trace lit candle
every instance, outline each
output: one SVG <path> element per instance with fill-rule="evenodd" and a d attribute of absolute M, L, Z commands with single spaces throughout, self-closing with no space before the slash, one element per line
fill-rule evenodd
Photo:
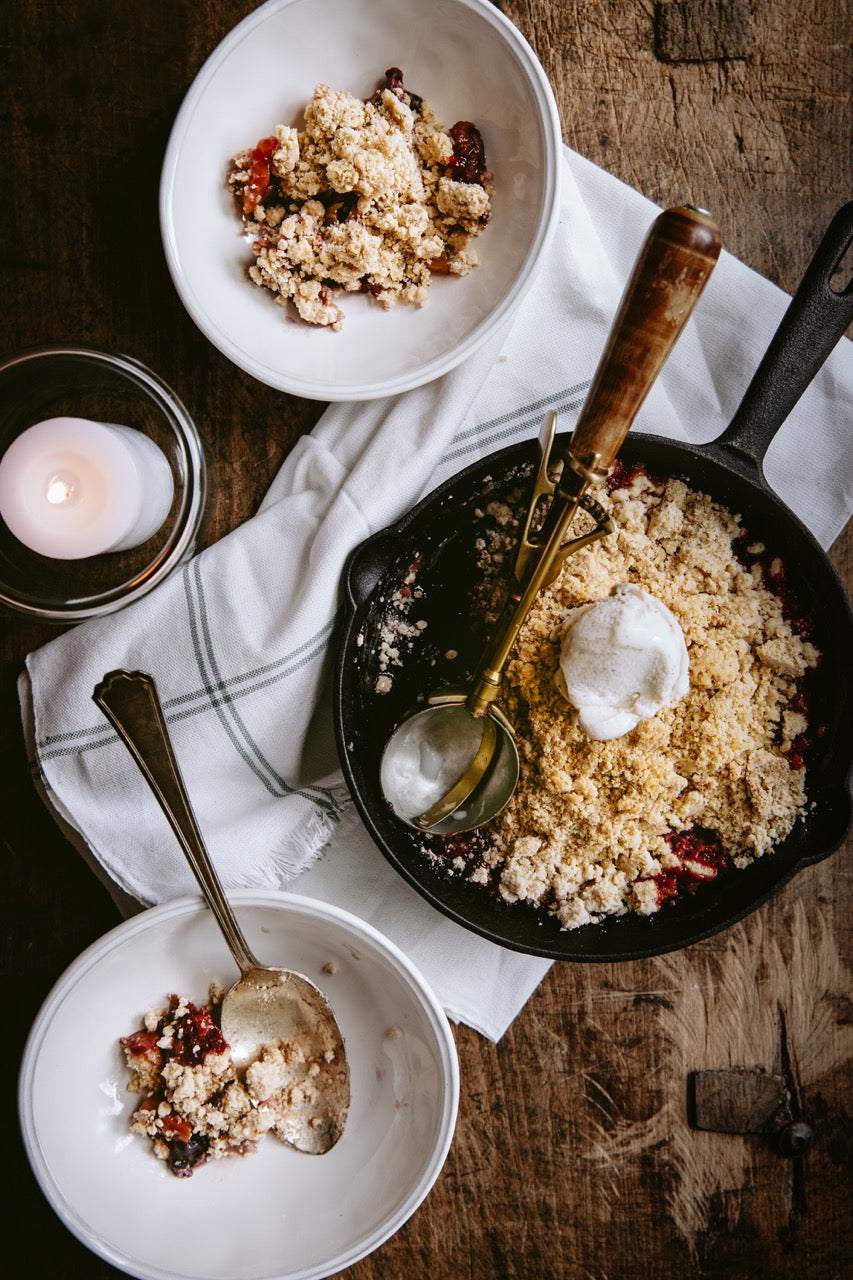
<path fill-rule="evenodd" d="M 35 552 L 56 559 L 79 559 L 111 551 L 125 550 L 146 541 L 163 524 L 171 506 L 174 485 L 170 465 L 159 447 L 147 436 L 133 428 L 72 417 L 55 417 L 35 424 L 14 440 L 0 461 L 0 514 L 13 535 Z"/>

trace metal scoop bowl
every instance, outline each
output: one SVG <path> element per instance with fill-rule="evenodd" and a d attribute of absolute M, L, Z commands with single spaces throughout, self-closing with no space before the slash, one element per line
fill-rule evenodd
<path fill-rule="evenodd" d="M 122 739 L 168 819 L 242 976 L 225 995 L 221 1008 L 221 1029 L 238 1072 L 257 1059 L 264 1045 L 282 1041 L 300 1046 L 304 1060 L 293 1065 L 293 1100 L 281 1138 L 290 1145 L 308 1154 L 323 1154 L 337 1142 L 343 1132 L 350 1101 L 349 1071 L 342 1035 L 326 996 L 305 976 L 289 969 L 261 965 L 251 952 L 226 897 L 206 849 L 186 793 L 152 676 L 120 670 L 108 673 L 93 691 L 93 698 Z"/>
<path fill-rule="evenodd" d="M 381 760 L 380 777 L 383 793 L 397 815 L 412 826 L 442 834 L 450 834 L 479 826 L 502 808 L 516 786 L 520 762 L 512 728 L 497 705 L 487 715 L 476 717 L 468 710 L 466 693 L 430 697 L 427 707 L 404 720 L 392 736 Z M 421 786 L 413 785 L 412 778 L 425 780 L 436 799 L 424 810 Z"/>
<path fill-rule="evenodd" d="M 658 215 L 641 250 L 574 431 L 562 458 L 551 458 L 557 414 L 547 414 L 540 437 L 540 463 L 517 555 L 509 599 L 467 693 L 433 693 L 426 707 L 405 718 L 390 736 L 380 763 L 380 786 L 395 815 L 415 829 L 449 835 L 470 830 L 494 818 L 510 800 L 518 781 L 519 764 L 512 726 L 497 702 L 505 664 L 536 597 L 556 577 L 566 556 L 612 531 L 612 525 L 589 491 L 604 480 L 645 398 L 700 297 L 721 251 L 721 234 L 708 213 L 689 206 L 677 206 Z M 593 517 L 594 529 L 571 538 L 570 530 L 580 508 Z M 540 528 L 535 527 L 543 498 L 549 503 Z"/>

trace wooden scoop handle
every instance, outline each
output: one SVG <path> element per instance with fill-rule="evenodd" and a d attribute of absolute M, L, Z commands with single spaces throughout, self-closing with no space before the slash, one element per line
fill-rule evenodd
<path fill-rule="evenodd" d="M 588 396 L 569 444 L 562 472 L 542 528 L 541 539 L 518 594 L 512 592 L 479 668 L 466 704 L 472 715 L 481 716 L 496 699 L 507 657 L 538 592 L 547 581 L 586 488 L 604 478 L 621 445 L 646 394 L 682 330 L 713 269 L 721 249 L 720 231 L 707 213 L 684 206 L 659 214 L 644 244 L 624 294 Z"/>
<path fill-rule="evenodd" d="M 703 290 L 720 253 L 722 241 L 718 227 L 708 213 L 685 205 L 662 212 L 653 224 L 624 293 L 611 332 L 569 445 L 570 457 L 599 473 L 612 464 L 649 390 L 672 349 Z"/>

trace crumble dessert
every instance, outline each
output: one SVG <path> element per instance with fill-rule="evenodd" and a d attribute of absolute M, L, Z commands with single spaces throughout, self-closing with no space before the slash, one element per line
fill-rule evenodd
<path fill-rule="evenodd" d="M 506 809 L 493 822 L 473 832 L 451 837 L 428 836 L 421 844 L 427 856 L 511 902 L 543 906 L 567 930 L 631 912 L 651 916 L 667 902 L 732 868 L 744 868 L 783 840 L 806 809 L 805 753 L 816 728 L 809 726 L 808 678 L 821 659 L 785 585 L 783 566 L 745 532 L 739 517 L 678 479 L 657 480 L 638 467 L 627 474 L 618 464 L 602 502 L 614 520 L 616 532 L 569 557 L 556 581 L 540 593 L 519 636 L 505 672 L 501 702 L 515 727 L 521 760 L 520 782 Z M 689 684 L 685 695 L 619 737 L 599 741 L 585 731 L 559 686 L 560 654 L 573 612 L 627 585 L 649 593 L 669 609 L 683 632 L 689 659 Z M 484 508 L 474 548 L 482 578 L 472 598 L 473 613 L 490 625 L 500 613 L 506 572 L 521 526 L 525 500 L 520 486 L 513 495 L 496 495 Z"/>
<path fill-rule="evenodd" d="M 365 101 L 321 83 L 305 109 L 303 130 L 278 124 L 274 133 L 232 159 L 227 185 L 236 196 L 255 260 L 248 270 L 252 282 L 271 291 L 283 306 L 292 300 L 302 321 L 340 331 L 344 317 L 338 300 L 344 292 L 368 292 L 385 310 L 400 302 L 424 305 L 433 274 L 466 275 L 479 261 L 470 243 L 490 221 L 492 186 L 481 135 L 473 124 L 461 120 L 445 131 L 428 102 L 405 88 L 400 69 L 390 68 L 384 86 Z"/>
<path fill-rule="evenodd" d="M 289 1116 L 294 1104 L 312 1100 L 332 1062 L 308 1059 L 299 1044 L 282 1042 L 264 1046 L 258 1058 L 239 1076 L 216 1020 L 224 991 L 218 984 L 211 984 L 208 1004 L 197 1006 L 186 996 L 171 995 L 167 1006 L 147 1013 L 141 1028 L 119 1039 L 130 1074 L 128 1090 L 145 1095 L 131 1116 L 131 1131 L 151 1139 L 155 1156 L 165 1161 L 176 1176 L 189 1177 L 200 1164 L 234 1154 L 245 1155 L 254 1151 L 261 1137 L 268 1132 L 286 1142 Z"/>

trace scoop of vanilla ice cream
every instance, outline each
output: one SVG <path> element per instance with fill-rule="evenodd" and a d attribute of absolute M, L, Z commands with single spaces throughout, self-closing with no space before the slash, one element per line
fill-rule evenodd
<path fill-rule="evenodd" d="M 605 599 L 571 610 L 568 615 L 556 683 L 561 692 L 578 711 L 580 727 L 593 739 L 605 740 L 624 735 L 638 724 L 685 695 L 689 688 L 688 656 L 683 634 L 675 616 L 660 600 L 633 584 L 620 584 Z"/>

